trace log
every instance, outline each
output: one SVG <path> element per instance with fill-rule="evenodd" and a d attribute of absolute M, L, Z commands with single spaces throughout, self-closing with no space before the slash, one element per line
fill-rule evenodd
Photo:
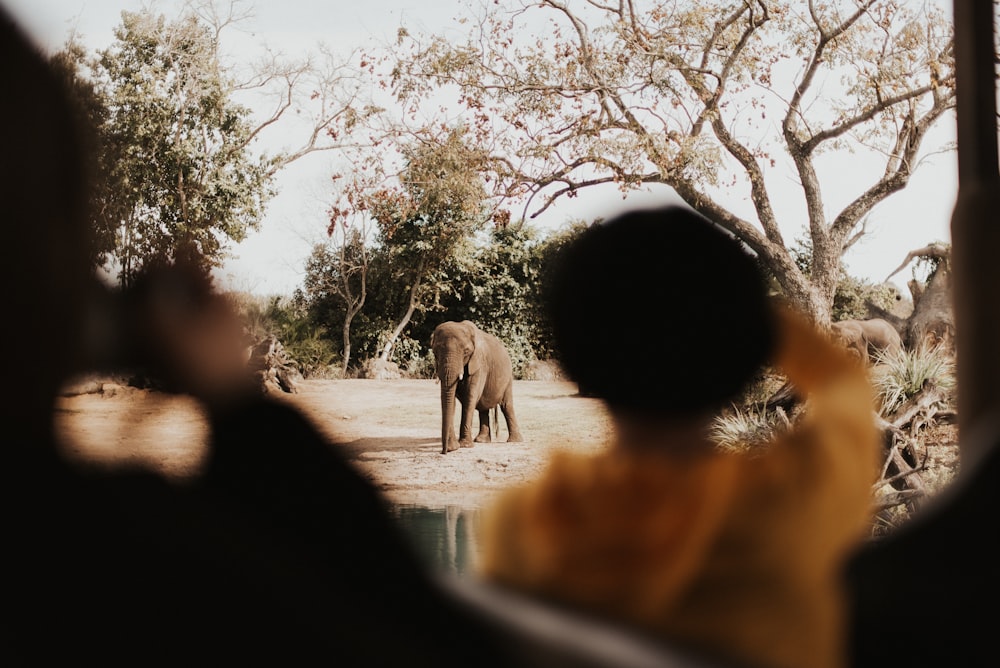
<path fill-rule="evenodd" d="M 253 346 L 247 365 L 263 393 L 283 392 L 288 393 L 297 393 L 302 379 L 297 363 L 290 357 L 276 337 L 268 336 Z"/>

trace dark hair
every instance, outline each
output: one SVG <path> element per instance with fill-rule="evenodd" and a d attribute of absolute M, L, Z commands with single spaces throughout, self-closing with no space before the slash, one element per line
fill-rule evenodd
<path fill-rule="evenodd" d="M 558 358 L 569 376 L 580 385 L 581 391 L 601 397 L 613 408 L 644 414 L 678 416 L 719 408 L 738 394 L 769 357 L 774 346 L 775 327 L 765 281 L 755 260 L 736 239 L 692 210 L 679 206 L 630 211 L 610 220 L 593 224 L 560 252 L 546 296 Z"/>

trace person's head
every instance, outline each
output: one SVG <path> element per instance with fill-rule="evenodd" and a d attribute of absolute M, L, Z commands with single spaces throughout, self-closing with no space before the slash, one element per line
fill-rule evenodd
<path fill-rule="evenodd" d="M 67 91 L 46 60 L 0 6 L 0 53 L 2 88 L 8 97 L 0 107 L 0 144 L 3 148 L 0 172 L 3 208 L 0 243 L 3 249 L 2 280 L 4 286 L 6 322 L 2 337 L 3 349 L 8 351 L 7 383 L 11 391 L 3 403 L 5 411 L 17 413 L 25 427 L 39 420 L 77 361 L 87 290 L 94 282 L 89 260 L 90 234 L 87 222 L 88 172 L 81 125 Z"/>
<path fill-rule="evenodd" d="M 639 416 L 670 418 L 696 417 L 718 408 L 735 398 L 771 355 L 776 334 L 766 283 L 754 258 L 732 236 L 690 209 L 680 206 L 629 211 L 609 220 L 593 224 L 560 252 L 547 293 L 547 305 L 558 357 L 567 374 L 587 392 L 604 399 L 612 410 Z"/>

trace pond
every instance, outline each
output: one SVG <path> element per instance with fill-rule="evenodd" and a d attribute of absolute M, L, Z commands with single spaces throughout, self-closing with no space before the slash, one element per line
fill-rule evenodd
<path fill-rule="evenodd" d="M 390 507 L 393 516 L 412 540 L 418 555 L 433 569 L 459 576 L 474 572 L 480 554 L 476 538 L 480 513 L 480 509 L 457 506 L 433 507 L 404 504 L 395 504 Z"/>

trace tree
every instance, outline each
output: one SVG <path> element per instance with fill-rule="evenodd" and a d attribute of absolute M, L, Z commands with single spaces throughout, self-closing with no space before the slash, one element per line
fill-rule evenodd
<path fill-rule="evenodd" d="M 277 170 L 313 151 L 334 148 L 364 115 L 378 112 L 372 105 L 359 104 L 352 73 L 334 64 L 329 53 L 325 68 L 310 61 L 290 62 L 269 56 L 244 74 L 225 64 L 220 49 L 220 34 L 242 18 L 234 2 L 224 9 L 210 2 L 191 5 L 175 21 L 147 10 L 123 13 L 113 44 L 92 57 L 73 40 L 54 59 L 73 81 L 98 130 L 99 187 L 93 222 L 100 244 L 95 251 L 95 263 L 108 266 L 122 284 L 128 284 L 142 267 L 154 258 L 172 259 L 180 243 L 196 246 L 206 266 L 218 266 L 229 243 L 243 241 L 248 231 L 257 227 L 272 191 L 271 182 Z M 301 147 L 269 156 L 254 149 L 263 131 L 277 123 L 292 107 L 304 112 L 298 117 L 309 119 Z M 250 108 L 237 102 L 237 97 L 254 93 L 276 95 L 271 112 L 256 119 Z"/>
<path fill-rule="evenodd" d="M 535 338 L 532 347 L 537 359 L 550 359 L 557 356 L 554 337 L 546 308 L 547 293 L 559 253 L 591 224 L 596 221 L 573 220 L 548 235 L 538 244 L 532 247 L 532 255 L 531 264 L 538 269 L 530 288 L 529 301 L 531 308 L 528 318 L 533 324 Z"/>
<path fill-rule="evenodd" d="M 530 225 L 514 226 L 498 223 L 490 231 L 488 241 L 475 249 L 475 261 L 469 264 L 468 271 L 457 278 L 454 297 L 446 302 L 445 318 L 452 320 L 472 320 L 482 329 L 495 335 L 504 342 L 511 357 L 515 377 L 520 377 L 526 364 L 536 359 L 535 349 L 539 339 L 537 313 L 539 279 L 541 272 L 536 253 L 538 231 Z"/>
<path fill-rule="evenodd" d="M 348 225 L 348 211 L 334 207 L 331 212 L 330 243 L 316 245 L 306 265 L 305 292 L 308 302 L 315 305 L 332 301 L 336 306 L 341 327 L 342 349 L 342 371 L 346 376 L 351 359 L 351 326 L 354 319 L 364 306 L 367 299 L 370 253 L 366 222 L 362 217 L 353 227 Z"/>
<path fill-rule="evenodd" d="M 441 37 L 415 37 L 401 29 L 391 76 L 398 98 L 411 106 L 454 90 L 481 145 L 490 147 L 489 176 L 496 196 L 526 201 L 535 216 L 558 200 L 599 184 L 616 184 L 623 192 L 651 184 L 670 186 L 685 202 L 734 234 L 762 259 L 788 299 L 823 323 L 829 320 L 843 254 L 864 234 L 866 217 L 878 203 L 905 187 L 918 163 L 924 136 L 955 102 L 951 23 L 928 2 L 915 7 L 895 0 L 846 0 L 795 2 L 772 0 L 658 1 L 642 3 L 569 3 L 562 0 L 524 0 L 500 4 L 483 2 L 464 43 Z M 825 198 L 823 168 L 854 148 L 881 158 L 881 171 L 834 212 Z M 806 220 L 813 256 L 808 278 L 796 265 L 783 236 L 791 220 Z M 788 168 L 797 182 L 799 202 L 793 207 L 776 193 L 788 180 Z M 739 211 L 737 189 L 749 204 Z"/>
<path fill-rule="evenodd" d="M 485 206 L 486 190 L 479 176 L 482 169 L 482 154 L 468 146 L 464 127 L 447 129 L 444 137 L 417 135 L 410 144 L 401 148 L 406 165 L 399 177 L 399 186 L 379 189 L 366 198 L 363 207 L 377 223 L 379 242 L 387 251 L 391 265 L 395 268 L 398 284 L 404 285 L 407 293 L 404 310 L 380 353 L 380 359 L 389 360 L 394 345 L 417 311 L 435 307 L 442 293 L 453 290 L 451 277 L 461 270 L 462 259 L 471 257 L 471 239 L 489 218 Z"/>
<path fill-rule="evenodd" d="M 840 274 L 831 305 L 831 320 L 836 321 L 848 319 L 867 319 L 873 317 L 881 317 L 895 323 L 896 316 L 892 312 L 897 309 L 897 302 L 902 301 L 902 296 L 893 284 L 886 282 L 876 284 L 850 275 L 845 267 L 841 265 Z M 814 256 L 809 239 L 797 239 L 790 249 L 796 264 L 806 277 L 810 277 L 812 270 L 812 260 Z"/>
<path fill-rule="evenodd" d="M 907 283 L 913 299 L 913 311 L 906 320 L 895 323 L 904 336 L 904 341 L 910 349 L 938 347 L 950 353 L 955 353 L 955 318 L 952 300 L 953 288 L 952 254 L 950 244 L 934 242 L 922 248 L 910 251 L 899 266 L 886 279 L 897 274 L 915 260 L 912 279 Z M 926 274 L 922 279 L 917 276 L 922 271 Z"/>

